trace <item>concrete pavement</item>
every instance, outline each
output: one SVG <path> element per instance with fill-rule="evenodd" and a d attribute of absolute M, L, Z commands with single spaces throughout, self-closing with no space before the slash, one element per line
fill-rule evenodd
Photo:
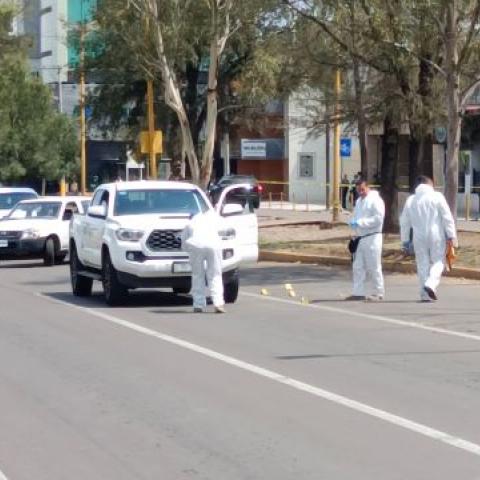
<path fill-rule="evenodd" d="M 0 399 L 0 469 L 10 479 L 197 479 L 410 479 L 479 479 L 480 457 L 474 450 L 480 443 L 480 379 L 477 366 L 480 359 L 480 325 L 477 283 L 450 280 L 442 285 L 438 304 L 418 304 L 415 277 L 387 276 L 387 300 L 381 304 L 347 303 L 339 300 L 350 291 L 349 273 L 333 269 L 295 265 L 268 264 L 242 272 L 243 288 L 238 304 L 229 307 L 228 315 L 192 315 L 188 297 L 175 297 L 168 293 L 135 293 L 126 307 L 107 309 L 100 294 L 85 300 L 72 299 L 66 265 L 49 269 L 5 262 L 0 268 Z M 284 283 L 292 283 L 298 297 L 287 297 Z M 300 305 L 298 298 L 307 296 L 311 305 Z M 259 296 L 260 288 L 268 288 L 269 296 Z M 438 432 L 451 435 L 445 438 L 436 436 Z"/>

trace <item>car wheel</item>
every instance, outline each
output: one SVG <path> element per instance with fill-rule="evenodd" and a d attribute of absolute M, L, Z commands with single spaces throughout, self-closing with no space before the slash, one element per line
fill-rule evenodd
<path fill-rule="evenodd" d="M 71 250 L 70 259 L 70 275 L 71 279 L 72 291 L 75 296 L 82 297 L 86 297 L 91 295 L 92 291 L 93 279 L 80 275 L 79 272 L 83 270 L 83 266 L 78 258 L 77 252 L 75 246 L 72 246 Z"/>
<path fill-rule="evenodd" d="M 125 300 L 125 299 L 128 294 L 128 289 L 119 282 L 116 270 L 111 261 L 110 254 L 106 251 L 103 257 L 102 277 L 102 281 L 105 299 L 107 304 L 111 306 L 121 305 Z"/>
<path fill-rule="evenodd" d="M 238 297 L 239 289 L 239 279 L 237 275 L 235 278 L 231 279 L 228 283 L 224 284 L 224 297 L 225 303 L 230 304 L 235 303 Z"/>
<path fill-rule="evenodd" d="M 50 237 L 51 238 L 47 238 L 45 245 L 44 254 L 43 258 L 45 267 L 46 266 L 54 266 L 57 254 L 57 253 L 55 241 L 54 239 Z"/>

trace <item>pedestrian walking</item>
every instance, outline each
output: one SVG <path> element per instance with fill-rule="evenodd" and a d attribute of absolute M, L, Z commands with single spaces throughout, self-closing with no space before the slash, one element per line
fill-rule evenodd
<path fill-rule="evenodd" d="M 345 300 L 356 300 L 379 301 L 384 299 L 384 283 L 381 259 L 383 240 L 382 233 L 385 211 L 384 202 L 377 191 L 370 188 L 367 181 L 359 178 L 356 183 L 356 189 L 358 196 L 352 219 L 349 224 L 357 236 L 350 243 L 354 246 L 350 250 L 353 256 L 353 293 Z M 367 295 L 367 283 L 370 279 L 371 285 L 371 293 Z"/>
<path fill-rule="evenodd" d="M 350 186 L 350 182 L 347 174 L 344 174 L 341 180 L 341 189 L 342 207 L 343 209 L 347 209 L 347 199 Z"/>
<path fill-rule="evenodd" d="M 218 215 L 214 212 L 209 212 L 205 213 L 199 213 L 194 216 L 184 229 L 181 236 L 182 248 L 189 254 L 192 271 L 192 287 L 191 292 L 193 299 L 194 313 L 201 313 L 205 311 L 206 307 L 206 290 L 208 285 L 216 314 L 217 313 L 225 313 L 224 302 L 224 294 L 222 274 L 222 255 L 221 240 L 218 233 L 220 228 Z"/>
<path fill-rule="evenodd" d="M 434 190 L 432 179 L 426 176 L 420 176 L 417 180 L 417 186 L 414 194 L 407 199 L 400 220 L 402 248 L 405 252 L 411 249 L 410 231 L 413 230 L 413 249 L 415 253 L 417 268 L 417 274 L 420 286 L 420 297 L 422 301 L 428 301 L 437 300 L 437 289 L 440 283 L 441 276 L 445 268 L 446 255 L 447 249 L 453 248 L 457 242 L 457 234 L 453 216 L 443 194 Z"/>

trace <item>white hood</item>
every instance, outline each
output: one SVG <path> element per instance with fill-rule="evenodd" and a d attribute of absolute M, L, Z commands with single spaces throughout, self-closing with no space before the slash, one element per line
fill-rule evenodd
<path fill-rule="evenodd" d="M 54 223 L 57 219 L 14 219 L 10 220 L 0 220 L 0 231 L 23 231 L 27 230 L 32 229 L 39 231 L 41 236 L 45 232 L 51 232 Z"/>

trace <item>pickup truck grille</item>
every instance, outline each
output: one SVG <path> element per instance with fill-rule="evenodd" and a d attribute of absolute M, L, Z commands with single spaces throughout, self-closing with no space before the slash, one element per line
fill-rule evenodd
<path fill-rule="evenodd" d="M 0 230 L 0 239 L 15 240 L 20 239 L 22 232 L 20 231 L 8 231 Z"/>
<path fill-rule="evenodd" d="M 181 230 L 154 230 L 150 235 L 146 243 L 149 249 L 153 251 L 177 251 L 181 250 L 181 242 L 180 238 Z"/>

